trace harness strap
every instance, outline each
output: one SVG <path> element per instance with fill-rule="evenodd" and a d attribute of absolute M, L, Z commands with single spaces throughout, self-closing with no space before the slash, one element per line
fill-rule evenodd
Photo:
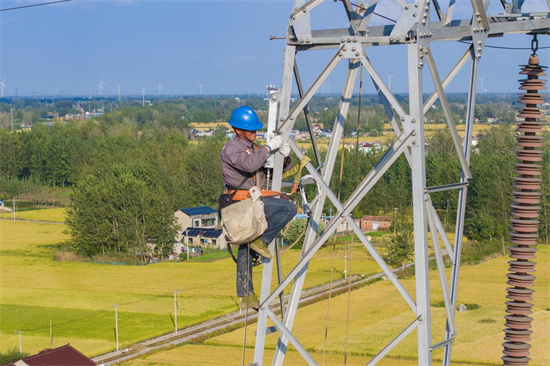
<path fill-rule="evenodd" d="M 233 197 L 234 202 L 235 201 L 241 201 L 246 199 L 250 197 L 249 192 L 248 190 L 239 190 L 235 191 L 233 190 L 229 190 L 228 193 L 231 194 L 235 193 Z M 286 194 L 283 192 L 274 191 L 261 189 L 261 197 L 268 197 L 284 195 Z"/>
<path fill-rule="evenodd" d="M 311 160 L 308 156 L 304 156 L 300 161 L 300 164 L 294 167 L 283 174 L 282 179 L 284 179 L 290 176 L 295 174 L 295 176 L 291 191 L 286 195 L 291 195 L 295 193 L 298 187 L 301 177 L 301 173 L 303 169 Z"/>

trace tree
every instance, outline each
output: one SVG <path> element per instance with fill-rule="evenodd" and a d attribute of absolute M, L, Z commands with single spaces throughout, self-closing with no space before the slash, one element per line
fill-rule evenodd
<path fill-rule="evenodd" d="M 303 245 L 304 237 L 305 233 L 308 223 L 308 219 L 294 219 L 289 223 L 284 231 L 283 238 L 290 246 L 296 242 L 295 246 L 293 248 L 297 249 L 301 249 Z M 318 232 L 322 232 L 326 225 L 321 223 L 318 228 Z"/>
<path fill-rule="evenodd" d="M 404 270 L 405 263 L 414 257 L 414 240 L 413 225 L 409 216 L 407 216 L 403 213 L 399 213 L 395 216 L 393 225 L 394 227 L 394 232 L 389 240 L 384 240 L 387 247 L 387 257 L 389 262 L 396 265 L 401 264 Z"/>

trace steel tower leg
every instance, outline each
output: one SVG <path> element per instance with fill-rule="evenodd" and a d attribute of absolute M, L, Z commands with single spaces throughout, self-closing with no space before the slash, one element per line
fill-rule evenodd
<path fill-rule="evenodd" d="M 466 207 L 467 189 L 467 185 L 460 189 L 458 202 L 455 233 L 454 254 L 450 284 L 451 310 L 454 314 L 456 310 L 456 300 L 461 259 L 462 239 L 464 224 Z M 468 96 L 466 118 L 466 127 L 464 139 L 464 154 L 468 164 L 471 156 L 471 145 L 474 117 L 474 113 L 476 97 L 476 88 L 478 69 L 478 59 L 475 57 L 473 49 L 471 49 L 471 63 Z M 452 342 L 445 346 L 443 360 L 443 365 L 450 365 L 451 358 Z M 447 322 L 446 333 L 446 340 L 455 335 L 452 332 Z M 461 173 L 461 183 L 467 182 L 464 172 Z"/>
<path fill-rule="evenodd" d="M 431 325 L 429 295 L 429 277 L 427 231 L 427 215 L 425 201 L 425 195 L 426 183 L 423 105 L 422 70 L 420 63 L 419 44 L 411 44 L 407 46 L 408 58 L 409 90 L 409 102 L 412 127 L 416 137 L 411 143 L 412 191 L 414 226 L 415 277 L 416 291 L 416 314 L 421 322 L 417 325 L 418 365 L 428 366 L 432 364 L 431 343 Z"/>
<path fill-rule="evenodd" d="M 326 160 L 324 164 L 323 179 L 328 185 L 331 179 L 340 141 L 343 134 L 344 126 L 360 64 L 358 60 L 350 61 L 348 73 L 339 107 L 339 111 L 333 132 L 333 137 L 330 142 L 328 149 Z M 296 316 L 296 313 L 307 270 L 307 264 L 296 277 L 289 297 L 289 301 L 286 310 L 286 317 L 284 320 L 284 325 L 291 330 Z M 273 361 L 273 365 L 282 365 L 287 348 L 288 340 L 282 334 L 278 341 Z M 322 192 L 314 208 L 310 218 L 314 223 L 318 223 L 321 217 L 326 197 L 326 193 Z M 315 239 L 318 225 L 314 224 L 309 226 L 306 232 L 302 253 L 307 251 Z"/>

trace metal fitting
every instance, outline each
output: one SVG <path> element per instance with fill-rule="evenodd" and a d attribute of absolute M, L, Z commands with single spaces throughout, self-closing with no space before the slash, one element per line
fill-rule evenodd
<path fill-rule="evenodd" d="M 357 57 L 361 54 L 358 52 L 356 52 L 355 55 Z"/>
<path fill-rule="evenodd" d="M 416 122 L 416 119 L 412 118 L 414 119 L 411 119 L 411 122 L 414 123 Z"/>
<path fill-rule="evenodd" d="M 402 122 L 405 121 L 405 117 L 401 117 L 400 119 Z"/>

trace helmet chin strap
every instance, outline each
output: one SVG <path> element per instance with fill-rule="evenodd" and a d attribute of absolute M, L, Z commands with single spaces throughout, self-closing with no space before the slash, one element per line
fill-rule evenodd
<path fill-rule="evenodd" d="M 255 144 L 254 142 L 247 138 L 244 132 L 245 130 L 240 129 L 235 129 L 236 133 L 238 137 L 253 144 Z M 237 132 L 237 130 L 241 131 L 239 132 Z"/>

